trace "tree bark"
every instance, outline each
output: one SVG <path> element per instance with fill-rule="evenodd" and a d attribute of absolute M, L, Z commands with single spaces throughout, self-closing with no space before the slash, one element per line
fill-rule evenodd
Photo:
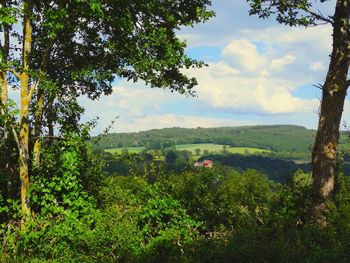
<path fill-rule="evenodd" d="M 0 71 L 0 104 L 3 106 L 7 104 L 8 96 L 8 87 L 7 83 L 6 74 L 4 71 Z"/>
<path fill-rule="evenodd" d="M 327 211 L 327 203 L 332 198 L 334 187 L 335 178 L 337 171 L 337 149 L 339 137 L 339 131 L 341 118 L 348 86 L 347 81 L 347 75 L 349 67 L 350 44 L 349 37 L 349 22 L 350 0 L 338 0 L 337 3 L 334 17 L 333 40 L 333 48 L 329 67 L 325 83 L 324 82 L 320 111 L 318 128 L 312 155 L 312 165 L 313 187 L 314 201 L 313 205 L 315 221 L 323 228 L 327 224 L 325 215 Z"/>
<path fill-rule="evenodd" d="M 41 142 L 41 135 L 42 121 L 43 111 L 44 95 L 43 90 L 39 88 L 38 91 L 36 104 L 35 119 L 34 136 L 33 157 L 33 167 L 39 167 L 40 163 Z"/>
<path fill-rule="evenodd" d="M 23 24 L 23 55 L 22 53 L 23 61 L 23 70 L 20 76 L 21 99 L 20 118 L 19 154 L 20 176 L 21 205 L 23 216 L 29 217 L 31 213 L 28 195 L 29 185 L 29 164 L 30 160 L 29 151 L 29 109 L 31 96 L 30 87 L 30 78 L 28 74 L 29 64 L 29 57 L 31 52 L 32 38 L 32 27 L 30 21 L 30 13 L 29 2 L 24 3 L 25 6 Z"/>

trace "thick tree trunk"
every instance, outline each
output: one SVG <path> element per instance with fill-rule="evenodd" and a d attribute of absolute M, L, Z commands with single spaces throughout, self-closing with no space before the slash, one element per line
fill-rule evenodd
<path fill-rule="evenodd" d="M 350 0 L 338 0 L 334 17 L 333 44 L 333 49 L 327 77 L 323 89 L 322 99 L 320 111 L 318 128 L 312 155 L 312 168 L 313 182 L 314 204 L 314 217 L 317 223 L 321 226 L 326 226 L 326 221 L 325 214 L 327 211 L 327 203 L 332 197 L 337 169 L 337 150 L 340 124 L 346 93 L 348 87 L 347 80 L 347 75 L 349 67 L 349 37 L 348 33 L 349 29 L 349 22 Z"/>

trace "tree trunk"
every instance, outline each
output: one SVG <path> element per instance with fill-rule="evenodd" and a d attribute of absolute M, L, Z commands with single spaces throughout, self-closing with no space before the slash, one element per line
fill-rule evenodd
<path fill-rule="evenodd" d="M 326 221 L 325 214 L 327 211 L 327 203 L 332 197 L 334 187 L 334 183 L 337 170 L 337 148 L 338 144 L 340 123 L 348 85 L 347 80 L 347 75 L 349 67 L 349 42 L 349 37 L 347 32 L 349 31 L 349 22 L 350 0 L 338 0 L 334 17 L 333 44 L 333 49 L 327 77 L 323 89 L 318 128 L 312 155 L 313 195 L 314 193 L 314 219 L 322 227 L 326 226 Z"/>
<path fill-rule="evenodd" d="M 5 151 L 9 154 L 5 154 L 4 158 L 5 162 L 5 170 L 4 168 L 7 183 L 6 188 L 6 198 L 12 199 L 16 196 L 15 181 L 15 166 L 14 161 L 11 157 L 10 153 L 12 149 L 12 139 L 16 139 L 11 137 L 11 133 L 16 131 L 8 126 L 4 128 L 4 133 Z M 0 73 L 0 114 L 7 114 L 8 94 L 8 90 L 7 71 L 3 69 Z M 2 62 L 6 66 L 9 55 L 10 47 L 10 27 L 6 23 L 3 27 L 3 36 L 2 57 Z M 7 5 L 6 0 L 1 0 L 0 5 L 6 9 Z M 17 134 L 13 134 L 13 136 L 17 136 Z"/>
<path fill-rule="evenodd" d="M 5 105 L 7 104 L 8 96 L 8 88 L 6 74 L 4 71 L 0 71 L 0 105 L 4 106 Z"/>
<path fill-rule="evenodd" d="M 24 40 L 23 43 L 23 55 L 22 59 L 23 67 L 23 71 L 20 76 L 20 84 L 21 90 L 20 95 L 21 99 L 20 118 L 19 154 L 20 176 L 21 205 L 23 216 L 29 217 L 31 213 L 28 195 L 29 185 L 29 165 L 30 161 L 29 150 L 29 109 L 31 96 L 30 79 L 28 74 L 29 64 L 29 57 L 31 52 L 32 38 L 32 27 L 30 21 L 30 6 L 27 0 L 24 3 L 23 35 Z"/>
<path fill-rule="evenodd" d="M 40 163 L 41 142 L 41 131 L 42 123 L 43 107 L 44 95 L 43 91 L 39 87 L 38 91 L 36 104 L 35 119 L 34 136 L 33 157 L 33 167 L 39 167 Z"/>
<path fill-rule="evenodd" d="M 14 164 L 10 154 L 9 154 L 5 154 L 4 159 L 5 163 L 4 172 L 5 170 L 6 186 L 6 198 L 14 198 L 15 195 L 14 190 L 14 178 L 15 174 L 14 173 L 15 169 L 14 168 Z M 7 110 L 6 109 L 8 101 L 8 84 L 6 74 L 6 72 L 2 71 L 0 73 L 0 106 L 1 108 L 0 113 L 2 114 L 6 114 Z M 4 127 L 4 136 L 2 139 L 4 140 L 5 148 L 5 152 L 10 153 L 12 150 L 11 139 L 10 135 L 11 133 L 9 127 Z"/>
<path fill-rule="evenodd" d="M 29 216 L 30 214 L 30 207 L 28 198 L 29 180 L 29 163 L 30 159 L 29 154 L 29 104 L 30 104 L 28 88 L 29 84 L 29 77 L 27 73 L 22 73 L 20 78 L 21 88 L 21 108 L 20 113 L 21 123 L 20 122 L 19 150 L 20 177 L 21 205 L 22 211 L 24 215 Z"/>

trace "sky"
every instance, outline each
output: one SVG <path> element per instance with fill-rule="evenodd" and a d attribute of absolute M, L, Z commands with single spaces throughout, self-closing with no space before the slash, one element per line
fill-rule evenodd
<path fill-rule="evenodd" d="M 321 91 L 315 85 L 324 82 L 327 71 L 331 49 L 331 27 L 327 25 L 305 28 L 280 25 L 273 19 L 264 20 L 248 15 L 249 7 L 245 0 L 213 0 L 212 10 L 216 11 L 216 16 L 204 24 L 198 24 L 192 28 L 184 28 L 178 31 L 178 36 L 187 41 L 186 53 L 192 57 L 206 62 L 209 67 L 187 70 L 186 74 L 196 77 L 199 84 L 195 88 L 198 97 L 188 97 L 171 92 L 165 89 L 152 89 L 141 82 L 133 83 L 122 80 L 114 81 L 113 95 L 101 97 L 98 101 L 90 101 L 84 97 L 81 101 L 86 110 L 83 120 L 88 121 L 99 115 L 99 124 L 93 131 L 94 135 L 99 134 L 115 117 L 119 116 L 110 132 L 135 132 L 158 128 L 173 127 L 187 127 L 185 128 L 283 124 L 294 124 L 313 129 L 317 128 Z M 326 15 L 331 15 L 336 1 L 332 0 L 314 8 Z M 344 123 L 350 120 L 349 101 L 347 99 L 343 119 Z"/>

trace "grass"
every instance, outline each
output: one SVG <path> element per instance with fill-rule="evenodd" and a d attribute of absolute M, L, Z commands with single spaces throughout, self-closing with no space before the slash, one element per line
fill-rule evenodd
<path fill-rule="evenodd" d="M 142 152 L 145 148 L 146 147 L 125 147 L 121 148 L 117 148 L 107 149 L 104 151 L 112 153 L 118 153 L 118 154 L 122 153 L 123 150 L 126 149 L 129 151 L 127 152 L 134 153 L 138 153 Z"/>
<path fill-rule="evenodd" d="M 188 144 L 176 145 L 176 150 L 182 151 L 184 150 L 189 151 L 192 153 L 193 157 L 198 159 L 201 155 L 203 155 L 205 150 L 208 150 L 210 154 L 211 153 L 218 153 L 223 152 L 224 148 L 224 145 L 218 144 L 207 143 L 204 143 L 200 144 Z M 253 154 L 265 152 L 270 152 L 270 150 L 262 149 L 247 147 L 231 147 L 227 146 L 226 149 L 227 152 L 237 154 Z M 118 154 L 122 153 L 123 149 L 127 149 L 129 153 L 138 153 L 142 152 L 145 148 L 146 147 L 128 147 L 124 148 L 119 148 L 107 149 L 104 151 L 112 153 L 118 153 Z M 200 149 L 199 156 L 195 151 L 197 148 Z"/>
<path fill-rule="evenodd" d="M 185 150 L 197 155 L 195 150 L 200 148 L 200 150 L 199 154 L 203 154 L 205 149 L 209 151 L 209 153 L 216 153 L 223 152 L 224 148 L 224 145 L 206 143 L 208 144 L 189 144 L 177 145 L 176 148 L 178 150 Z M 227 146 L 226 149 L 227 152 L 237 154 L 252 154 L 266 152 L 270 152 L 270 150 L 262 149 L 247 147 L 231 147 Z"/>

